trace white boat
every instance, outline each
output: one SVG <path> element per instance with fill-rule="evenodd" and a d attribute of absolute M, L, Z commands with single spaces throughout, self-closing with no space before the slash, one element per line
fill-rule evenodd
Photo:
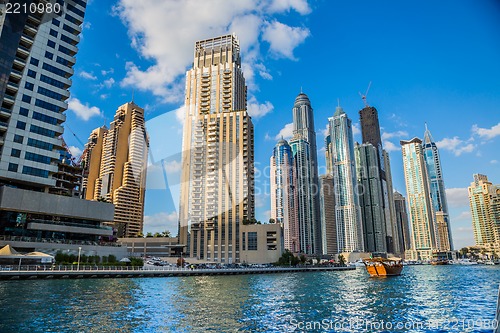
<path fill-rule="evenodd" d="M 365 266 L 362 260 L 360 259 L 354 262 L 351 262 L 348 264 L 349 266 L 359 268 L 357 267 L 362 267 L 364 268 Z"/>
<path fill-rule="evenodd" d="M 464 259 L 459 259 L 458 262 L 460 265 L 476 265 L 479 264 L 475 261 L 471 261 L 470 259 L 466 258 Z"/>
<path fill-rule="evenodd" d="M 488 260 L 483 263 L 486 265 L 495 265 L 495 263 L 493 261 L 489 260 Z"/>

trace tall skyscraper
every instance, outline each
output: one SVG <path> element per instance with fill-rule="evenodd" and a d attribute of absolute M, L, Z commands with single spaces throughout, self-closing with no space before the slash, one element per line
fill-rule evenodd
<path fill-rule="evenodd" d="M 371 158 L 363 159 L 364 163 L 363 168 L 371 171 L 371 173 L 378 172 L 378 176 L 371 175 L 371 181 L 367 181 L 366 176 L 363 185 L 363 190 L 360 194 L 363 221 L 367 224 L 368 229 L 364 231 L 367 237 L 365 241 L 367 245 L 372 244 L 370 248 L 380 249 L 384 252 L 399 253 L 398 242 L 395 238 L 397 235 L 394 204 L 392 196 L 392 179 L 388 167 L 390 168 L 389 154 L 383 148 L 377 109 L 368 105 L 359 111 L 363 144 L 371 144 L 373 147 L 370 154 Z M 373 235 L 379 235 L 380 233 L 373 233 L 370 228 L 372 223 L 377 231 L 384 226 L 384 241 L 379 237 L 374 238 Z M 376 197 L 370 197 L 370 193 L 375 193 Z M 371 222 L 366 222 L 372 220 L 372 215 L 376 219 Z M 377 244 L 382 241 L 386 244 Z"/>
<path fill-rule="evenodd" d="M 291 147 L 286 140 L 281 139 L 274 148 L 273 153 L 270 159 L 271 217 L 277 223 L 281 224 L 283 229 L 284 243 L 284 248 L 294 253 L 299 253 L 299 233 L 297 220 L 296 193 L 295 183 L 296 181 L 293 155 Z"/>
<path fill-rule="evenodd" d="M 474 235 L 476 245 L 494 245 L 498 250 L 500 247 L 500 185 L 493 185 L 488 179 L 486 175 L 474 174 L 474 180 L 468 188 L 468 190 Z"/>
<path fill-rule="evenodd" d="M 290 142 L 294 156 L 296 170 L 297 206 L 297 216 L 299 228 L 299 233 L 300 251 L 307 254 L 322 254 L 321 227 L 321 222 L 319 208 L 319 194 L 318 171 L 316 140 L 314 124 L 313 111 L 310 101 L 307 95 L 301 92 L 296 98 L 293 109 L 293 136 Z"/>
<path fill-rule="evenodd" d="M 407 141 L 401 141 L 405 181 L 407 192 L 407 198 L 409 206 L 409 219 L 411 224 L 414 250 L 417 252 L 420 259 L 425 260 L 432 258 L 432 251 L 437 250 L 436 239 L 436 230 L 434 218 L 435 217 L 431 200 L 425 159 L 421 140 L 417 138 Z"/>
<path fill-rule="evenodd" d="M 394 192 L 395 210 L 396 215 L 399 234 L 398 239 L 400 243 L 399 247 L 401 250 L 401 254 L 408 250 L 412 249 L 411 248 L 410 228 L 408 222 L 408 216 L 406 208 L 406 199 L 402 194 L 398 192 Z"/>
<path fill-rule="evenodd" d="M 336 225 L 335 208 L 335 189 L 333 175 L 329 174 L 320 176 L 320 204 L 322 235 L 322 248 L 324 254 L 333 255 L 338 253 L 337 229 Z"/>
<path fill-rule="evenodd" d="M 426 125 L 423 144 L 423 151 L 429 179 L 430 191 L 434 211 L 436 215 L 437 233 L 437 245 L 440 251 L 448 251 L 453 250 L 453 246 L 448 208 L 441 164 L 438 149 L 432 138 L 431 134 Z"/>
<path fill-rule="evenodd" d="M 146 175 L 149 141 L 145 127 L 144 110 L 133 102 L 122 105 L 118 108 L 109 129 L 101 128 L 95 129 L 90 136 L 82 160 L 84 167 L 84 187 L 83 192 L 86 199 L 95 200 L 105 200 L 115 205 L 114 224 L 118 230 L 118 237 L 133 237 L 143 232 L 143 223 Z"/>
<path fill-rule="evenodd" d="M 196 42 L 193 67 L 186 74 L 185 120 L 183 134 L 183 144 L 179 226 L 180 244 L 186 244 L 189 256 L 210 261 L 229 263 L 240 261 L 240 225 L 254 218 L 254 141 L 252 120 L 246 110 L 247 95 L 245 81 L 241 67 L 240 48 L 237 38 L 233 35 L 222 36 Z"/>
<path fill-rule="evenodd" d="M 64 113 L 68 107 L 66 102 L 70 95 L 68 90 L 72 83 L 70 79 L 74 72 L 73 67 L 76 61 L 77 45 L 79 41 L 87 1 L 57 1 L 65 6 L 65 14 L 58 17 L 40 13 L 16 13 L 0 15 L 0 146 L 0 183 L 23 188 L 47 192 L 56 185 L 56 179 L 52 176 L 58 172 L 59 151 L 62 147 L 63 124 L 66 118 Z"/>
<path fill-rule="evenodd" d="M 355 147 L 356 169 L 360 207 L 361 209 L 363 224 L 363 234 L 365 251 L 382 253 L 387 252 L 387 241 L 386 218 L 384 208 L 384 194 L 382 190 L 380 174 L 381 174 L 378 164 L 378 156 L 376 147 L 369 143 L 365 144 L 361 144 L 356 143 Z"/>
<path fill-rule="evenodd" d="M 325 142 L 331 142 L 328 153 L 331 158 L 330 164 L 333 169 L 333 174 L 335 189 L 335 216 L 337 228 L 337 233 L 338 251 L 343 252 L 364 251 L 363 232 L 360 206 L 357 191 L 357 185 L 352 128 L 352 122 L 340 106 L 337 107 L 333 117 L 329 118 L 328 137 Z"/>

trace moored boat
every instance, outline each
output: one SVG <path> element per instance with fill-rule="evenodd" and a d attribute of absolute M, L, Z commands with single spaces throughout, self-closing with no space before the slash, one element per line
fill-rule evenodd
<path fill-rule="evenodd" d="M 363 259 L 363 262 L 366 268 L 368 273 L 373 277 L 378 276 L 396 276 L 400 275 L 402 271 L 404 266 L 403 267 L 402 259 L 398 258 L 389 258 L 387 259 L 379 257 L 371 258 Z"/>
<path fill-rule="evenodd" d="M 433 260 L 432 262 L 431 260 L 431 265 L 448 265 L 449 263 L 449 261 L 447 260 Z"/>

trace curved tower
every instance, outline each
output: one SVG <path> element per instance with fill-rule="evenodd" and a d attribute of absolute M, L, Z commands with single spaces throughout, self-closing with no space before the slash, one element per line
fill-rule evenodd
<path fill-rule="evenodd" d="M 299 228 L 299 233 L 300 251 L 309 254 L 322 254 L 319 205 L 318 165 L 317 160 L 316 138 L 314 126 L 313 111 L 310 101 L 307 95 L 301 92 L 296 98 L 293 109 L 293 137 L 290 143 L 295 160 L 297 197 L 297 216 Z"/>

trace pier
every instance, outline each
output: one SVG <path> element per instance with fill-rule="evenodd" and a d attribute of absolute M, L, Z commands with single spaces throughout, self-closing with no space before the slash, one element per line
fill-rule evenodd
<path fill-rule="evenodd" d="M 72 279 L 95 278 L 128 278 L 153 277 L 203 276 L 226 275 L 263 274 L 292 273 L 315 272 L 355 270 L 355 267 L 335 267 L 331 266 L 319 267 L 283 267 L 261 268 L 240 268 L 206 269 L 174 268 L 173 267 L 151 268 L 123 266 L 111 267 L 80 267 L 80 269 L 69 266 L 55 267 L 57 268 L 45 267 L 31 267 L 24 269 L 4 267 L 0 267 L 0 280 L 16 280 L 39 279 Z"/>

